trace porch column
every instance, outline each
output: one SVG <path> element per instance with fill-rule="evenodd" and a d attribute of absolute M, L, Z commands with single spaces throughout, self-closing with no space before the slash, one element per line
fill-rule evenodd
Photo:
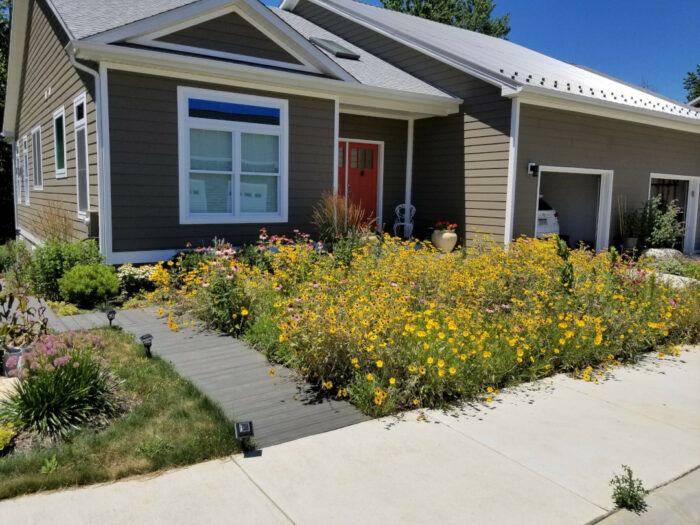
<path fill-rule="evenodd" d="M 412 176 L 413 157 L 414 135 L 414 119 L 410 118 L 407 122 L 407 129 L 408 127 L 407 135 L 406 158 L 406 168 L 405 191 L 405 202 L 408 212 L 408 208 L 411 204 Z"/>

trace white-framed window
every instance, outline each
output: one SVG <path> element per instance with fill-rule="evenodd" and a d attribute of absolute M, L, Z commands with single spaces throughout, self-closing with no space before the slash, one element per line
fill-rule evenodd
<path fill-rule="evenodd" d="M 28 143 L 26 134 L 23 138 L 23 152 L 22 169 L 24 184 L 24 201 L 25 205 L 30 205 L 29 182 L 29 166 Z"/>
<path fill-rule="evenodd" d="M 288 101 L 280 99 L 184 87 L 178 87 L 180 220 L 181 224 L 286 222 L 288 209 Z"/>
<path fill-rule="evenodd" d="M 41 126 L 37 126 L 32 131 L 32 151 L 33 185 L 34 190 L 43 190 L 42 150 L 41 143 Z"/>
<path fill-rule="evenodd" d="M 14 176 L 15 198 L 17 204 L 21 204 L 22 200 L 22 174 L 20 158 L 20 144 L 18 140 L 13 143 L 13 162 Z"/>
<path fill-rule="evenodd" d="M 56 178 L 64 178 L 67 176 L 66 165 L 66 144 L 65 121 L 65 111 L 63 105 L 53 115 L 54 154 L 55 168 L 55 174 Z"/>
<path fill-rule="evenodd" d="M 75 144 L 76 166 L 77 206 L 78 216 L 85 217 L 89 209 L 89 165 L 88 152 L 87 129 L 87 122 L 86 118 L 87 114 L 86 95 L 83 93 L 74 99 L 74 134 Z"/>

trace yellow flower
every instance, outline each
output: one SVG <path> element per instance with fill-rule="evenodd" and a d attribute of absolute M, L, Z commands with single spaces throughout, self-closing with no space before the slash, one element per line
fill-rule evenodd
<path fill-rule="evenodd" d="M 383 362 L 382 360 L 378 360 L 376 361 L 376 365 L 378 368 L 382 368 L 383 366 Z"/>
<path fill-rule="evenodd" d="M 422 375 L 425 375 L 426 371 L 426 368 L 421 366 L 419 369 L 419 373 Z"/>
<path fill-rule="evenodd" d="M 268 372 L 271 377 L 274 377 L 276 373 L 277 372 L 273 369 L 269 369 Z"/>
<path fill-rule="evenodd" d="M 243 316 L 247 316 L 249 312 L 248 311 L 246 308 L 242 308 L 241 311 L 241 315 Z"/>
<path fill-rule="evenodd" d="M 392 376 L 389 380 L 389 382 L 392 386 L 393 385 L 396 383 L 396 379 L 393 377 Z"/>
<path fill-rule="evenodd" d="M 438 372 L 439 376 L 442 377 L 446 374 L 445 373 L 444 369 L 440 369 Z"/>
<path fill-rule="evenodd" d="M 366 379 L 369 381 L 373 381 L 374 379 L 374 377 L 372 373 L 369 373 L 366 375 Z"/>
<path fill-rule="evenodd" d="M 327 389 L 331 389 L 333 386 L 333 385 L 332 381 L 327 381 L 324 383 L 324 387 Z"/>
<path fill-rule="evenodd" d="M 483 355 L 484 358 L 490 358 L 492 356 L 491 352 L 487 351 L 484 351 L 482 355 Z"/>
<path fill-rule="evenodd" d="M 489 393 L 493 392 L 493 388 L 491 387 L 487 387 L 487 392 Z"/>
<path fill-rule="evenodd" d="M 439 367 L 444 367 L 445 363 L 444 360 L 440 359 L 439 359 L 437 364 L 438 364 Z"/>
<path fill-rule="evenodd" d="M 428 357 L 427 359 L 427 363 L 429 364 L 433 364 L 434 360 L 432 357 Z"/>
<path fill-rule="evenodd" d="M 493 398 L 491 395 L 488 395 L 486 398 L 487 402 L 491 402 Z"/>
<path fill-rule="evenodd" d="M 410 366 L 408 368 L 409 372 L 414 372 L 416 371 L 416 367 L 413 365 L 408 365 Z"/>
<path fill-rule="evenodd" d="M 660 352 L 658 355 L 659 358 L 664 358 L 665 354 L 664 356 L 664 353 Z"/>
<path fill-rule="evenodd" d="M 456 368 L 451 366 L 449 370 L 450 374 L 454 375 L 456 372 Z"/>
<path fill-rule="evenodd" d="M 416 406 L 419 404 L 419 400 L 417 398 L 413 400 L 413 405 Z"/>

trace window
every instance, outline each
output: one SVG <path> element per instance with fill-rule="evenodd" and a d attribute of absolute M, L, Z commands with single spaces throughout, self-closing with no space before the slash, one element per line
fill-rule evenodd
<path fill-rule="evenodd" d="M 74 125 L 75 141 L 77 192 L 78 215 L 82 217 L 85 216 L 89 208 L 89 175 L 88 152 L 86 117 L 86 102 L 85 93 L 75 99 L 74 104 Z"/>
<path fill-rule="evenodd" d="M 264 220 L 268 222 L 287 222 L 287 101 L 269 98 L 179 87 L 180 217 L 181 223 L 249 223 Z"/>
<path fill-rule="evenodd" d="M 17 204 L 21 204 L 22 200 L 21 198 L 22 188 L 22 175 L 20 159 L 20 144 L 18 140 L 13 143 L 13 165 L 15 184 L 14 183 L 15 191 L 15 198 Z"/>
<path fill-rule="evenodd" d="M 23 138 L 23 157 L 22 170 L 24 182 L 24 199 L 25 205 L 30 205 L 29 184 L 29 172 L 28 149 L 28 145 L 27 138 L 26 134 Z"/>
<path fill-rule="evenodd" d="M 43 188 L 42 154 L 41 143 L 41 129 L 38 125 L 32 132 L 32 150 L 33 172 L 33 185 L 35 190 L 42 190 Z"/>
<path fill-rule="evenodd" d="M 65 115 L 64 108 L 62 107 L 55 112 L 53 118 L 54 146 L 55 172 L 56 178 L 63 178 L 67 176 L 66 169 L 66 147 L 65 124 Z"/>

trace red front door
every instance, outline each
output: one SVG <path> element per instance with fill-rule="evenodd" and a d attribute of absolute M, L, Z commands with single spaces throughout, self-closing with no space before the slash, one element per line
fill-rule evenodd
<path fill-rule="evenodd" d="M 379 149 L 377 144 L 346 142 L 339 142 L 339 166 L 338 171 L 339 193 L 342 197 L 347 192 L 348 204 L 353 204 L 364 208 L 366 218 L 376 218 L 378 163 L 378 155 Z"/>

